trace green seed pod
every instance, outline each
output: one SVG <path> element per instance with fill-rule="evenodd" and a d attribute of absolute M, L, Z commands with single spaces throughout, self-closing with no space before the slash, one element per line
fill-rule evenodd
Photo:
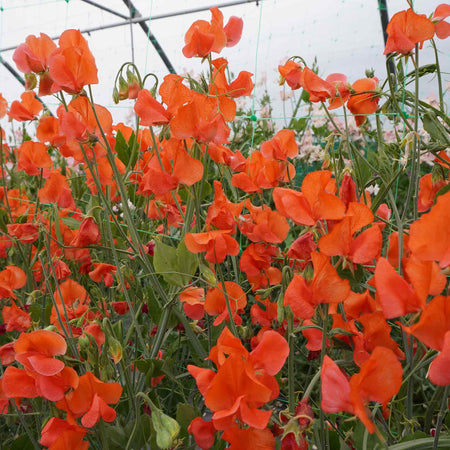
<path fill-rule="evenodd" d="M 152 423 L 154 428 L 156 432 L 156 441 L 158 446 L 162 449 L 167 449 L 171 448 L 180 431 L 180 427 L 177 421 L 163 413 L 160 409 L 156 408 L 154 405 L 150 405 L 152 412 Z"/>

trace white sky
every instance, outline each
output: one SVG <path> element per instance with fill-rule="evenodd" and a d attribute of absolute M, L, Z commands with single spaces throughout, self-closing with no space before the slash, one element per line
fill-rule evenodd
<path fill-rule="evenodd" d="M 384 46 L 377 0 L 261 0 L 258 6 L 254 3 L 223 8 L 225 23 L 232 14 L 244 19 L 244 30 L 241 42 L 235 47 L 224 50 L 223 56 L 229 59 L 229 68 L 236 74 L 243 69 L 256 74 L 256 82 L 267 79 L 266 86 L 275 104 L 274 116 L 282 115 L 277 67 L 283 59 L 295 55 L 301 56 L 311 65 L 316 55 L 322 77 L 334 72 L 344 72 L 351 82 L 363 77 L 366 68 L 374 68 L 379 79 L 385 79 Z M 78 0 L 0 0 L 0 50 L 23 43 L 27 35 L 43 32 L 51 36 L 59 35 L 66 28 L 84 29 L 119 22 L 121 18 Z M 99 71 L 100 84 L 94 88 L 95 101 L 110 108 L 116 121 L 124 120 L 130 109 L 130 103 L 113 104 L 111 96 L 115 75 L 121 64 L 132 59 L 130 25 L 94 32 L 85 35 L 95 57 Z M 192 22 L 198 19 L 210 19 L 209 10 L 170 18 L 150 20 L 150 28 L 178 73 L 192 71 L 195 75 L 201 70 L 200 59 L 185 59 L 181 52 L 184 35 Z M 161 79 L 168 71 L 139 25 L 132 25 L 135 61 L 142 73 L 153 72 Z M 144 17 L 201 7 L 225 4 L 229 1 L 199 0 L 135 0 L 134 4 Z M 10 102 L 19 98 L 23 88 L 0 64 L 0 92 Z M 437 42 L 441 51 L 440 60 L 445 80 L 450 81 L 450 40 Z M 415 11 L 430 14 L 442 0 L 415 0 Z M 124 14 L 130 14 L 122 0 L 95 0 L 111 9 Z M 437 91 L 436 79 L 429 77 L 421 81 L 422 96 Z M 406 0 L 387 0 L 389 16 L 408 7 Z M 421 64 L 434 62 L 434 56 L 429 44 L 425 44 L 421 57 Z M 1 52 L 2 58 L 14 65 L 12 60 L 13 50 Z M 57 105 L 55 99 L 46 96 L 44 100 L 53 110 Z M 262 95 L 264 87 L 259 85 L 255 91 L 256 100 Z M 258 115 L 258 101 L 254 104 Z M 285 112 L 289 116 L 290 105 Z"/>

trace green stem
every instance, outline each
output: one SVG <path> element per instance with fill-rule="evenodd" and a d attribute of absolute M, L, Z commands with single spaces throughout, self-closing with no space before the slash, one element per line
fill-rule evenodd
<path fill-rule="evenodd" d="M 448 403 L 449 391 L 450 387 L 448 384 L 445 388 L 444 393 L 442 398 L 441 407 L 439 411 L 438 416 L 435 433 L 433 445 L 433 450 L 437 450 L 438 449 L 439 439 L 440 434 L 444 421 L 445 416 L 448 410 Z"/>
<path fill-rule="evenodd" d="M 228 293 L 226 289 L 225 281 L 221 267 L 218 263 L 216 266 L 216 272 L 221 283 L 224 296 L 229 317 L 229 322 L 231 330 L 234 335 L 234 336 L 238 337 L 238 332 L 234 321 L 233 314 L 233 313 L 231 309 L 230 299 L 228 295 Z"/>
<path fill-rule="evenodd" d="M 440 66 L 439 62 L 438 53 L 435 41 L 434 39 L 431 39 L 431 43 L 433 47 L 436 61 L 436 71 L 438 82 L 439 97 L 439 101 L 440 109 L 442 113 L 445 113 L 444 108 L 443 91 L 442 86 L 442 82 Z"/>

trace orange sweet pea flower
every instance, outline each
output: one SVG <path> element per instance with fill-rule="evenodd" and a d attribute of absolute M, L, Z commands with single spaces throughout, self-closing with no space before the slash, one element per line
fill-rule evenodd
<path fill-rule="evenodd" d="M 406 11 L 402 11 L 395 14 L 391 19 L 386 29 L 388 36 L 384 53 L 385 55 L 394 52 L 396 52 L 404 55 L 410 53 L 414 48 L 416 43 L 422 47 L 424 41 L 428 40 L 433 38 L 435 31 L 435 25 L 423 14 L 416 14 L 411 8 Z"/>
<path fill-rule="evenodd" d="M 4 366 L 6 366 L 14 362 L 15 360 L 14 342 L 8 342 L 8 343 L 1 346 L 0 347 L 0 363 Z"/>
<path fill-rule="evenodd" d="M 236 229 L 236 224 L 237 218 L 241 212 L 243 207 L 243 202 L 233 203 L 228 200 L 219 181 L 214 180 L 214 188 L 215 194 L 214 201 L 208 209 L 207 217 L 205 221 L 208 227 L 214 226 L 222 230 L 230 230 L 235 233 Z"/>
<path fill-rule="evenodd" d="M 177 188 L 179 184 L 190 186 L 201 180 L 203 173 L 203 164 L 198 159 L 191 157 L 180 140 L 170 139 L 162 142 L 162 151 L 160 148 L 152 154 L 149 153 L 144 156 L 145 166 L 143 169 L 144 173 L 138 183 L 139 185 L 138 193 L 145 195 L 149 195 L 154 194 L 156 198 L 164 197 L 168 192 Z"/>
<path fill-rule="evenodd" d="M 43 143 L 47 143 L 54 147 L 58 147 L 62 145 L 66 142 L 66 138 L 64 134 L 60 134 L 59 126 L 59 122 L 58 118 L 51 116 L 43 116 L 39 119 L 39 123 L 36 130 L 36 136 L 39 141 Z"/>
<path fill-rule="evenodd" d="M 19 289 L 26 285 L 26 275 L 24 271 L 20 268 L 15 266 L 10 265 L 0 272 L 0 298 L 6 298 L 10 297 L 15 299 L 16 297 L 12 289 Z"/>
<path fill-rule="evenodd" d="M 450 34 L 450 24 L 443 19 L 447 18 L 450 14 L 450 4 L 442 4 L 438 5 L 431 19 L 434 24 L 435 28 L 436 36 L 440 39 L 446 39 Z"/>
<path fill-rule="evenodd" d="M 335 225 L 329 233 L 321 237 L 319 241 L 319 247 L 320 251 L 328 256 L 342 255 L 351 261 L 355 264 L 368 264 L 380 255 L 382 244 L 382 237 L 381 232 L 378 226 L 372 226 L 361 233 L 356 237 L 354 237 L 355 233 L 373 222 L 374 218 L 373 214 L 369 208 L 363 204 L 352 202 L 348 206 L 346 216 L 342 221 Z"/>
<path fill-rule="evenodd" d="M 116 273 L 117 269 L 115 265 L 104 263 L 93 263 L 94 269 L 89 272 L 89 277 L 95 282 L 99 283 L 103 281 L 106 287 L 111 287 L 113 283 L 113 277 L 112 275 Z"/>
<path fill-rule="evenodd" d="M 66 394 L 65 398 L 57 403 L 57 407 L 70 413 L 76 418 L 83 416 L 81 422 L 84 427 L 89 428 L 93 427 L 101 418 L 106 422 L 111 422 L 115 420 L 116 416 L 116 411 L 108 405 L 115 404 L 119 401 L 123 389 L 119 384 L 114 382 L 106 383 L 101 381 L 89 371 L 79 378 L 79 383 L 76 389 Z"/>
<path fill-rule="evenodd" d="M 248 156 L 245 165 L 241 164 L 234 170 L 240 170 L 240 173 L 234 174 L 231 181 L 233 186 L 237 187 L 248 193 L 262 192 L 262 189 L 269 189 L 279 185 L 282 182 L 287 182 L 295 176 L 295 169 L 293 165 L 284 161 L 279 161 L 267 158 L 259 151 L 255 151 Z"/>
<path fill-rule="evenodd" d="M 311 259 L 311 254 L 317 249 L 317 245 L 314 240 L 312 232 L 309 231 L 298 238 L 292 243 L 286 255 L 291 259 L 295 259 L 293 266 L 293 270 L 298 265 L 301 270 L 303 271 L 307 264 Z"/>
<path fill-rule="evenodd" d="M 300 78 L 300 83 L 304 90 L 308 92 L 310 97 L 309 98 L 311 102 L 322 102 L 329 98 L 334 97 L 336 90 L 331 83 L 321 78 L 310 69 L 306 66 L 301 73 Z"/>
<path fill-rule="evenodd" d="M 192 286 L 187 288 L 179 294 L 179 298 L 183 305 L 183 309 L 187 316 L 194 320 L 198 320 L 202 319 L 204 315 L 205 293 L 203 288 L 196 288 Z"/>
<path fill-rule="evenodd" d="M 40 169 L 50 169 L 53 165 L 51 158 L 47 151 L 47 146 L 38 142 L 26 141 L 18 149 L 19 154 L 18 167 L 17 165 L 18 170 L 24 170 L 29 175 L 40 175 Z"/>
<path fill-rule="evenodd" d="M 42 103 L 36 99 L 36 94 L 32 91 L 28 91 L 21 94 L 21 101 L 13 101 L 10 106 L 10 111 L 9 109 L 8 116 L 12 119 L 19 121 L 30 121 L 35 119 L 38 114 L 42 111 L 43 107 Z"/>
<path fill-rule="evenodd" d="M 51 54 L 57 47 L 56 45 L 50 37 L 44 33 L 40 33 L 39 37 L 31 35 L 26 38 L 25 43 L 19 45 L 13 55 L 13 59 L 18 69 L 24 73 L 40 73 L 47 70 L 49 58 Z"/>
<path fill-rule="evenodd" d="M 39 237 L 39 227 L 38 229 L 39 224 L 35 223 L 19 223 L 17 224 L 8 224 L 7 227 L 8 235 L 15 238 L 24 244 L 31 243 L 35 242 Z"/>
<path fill-rule="evenodd" d="M 228 254 L 234 256 L 239 253 L 239 245 L 235 239 L 230 236 L 231 232 L 230 230 L 212 230 L 212 231 L 201 233 L 186 233 L 185 238 L 185 243 L 188 250 L 193 253 L 199 253 L 206 252 L 205 258 L 206 260 L 215 264 L 219 264 L 223 262 Z"/>
<path fill-rule="evenodd" d="M 67 182 L 67 177 L 56 171 L 51 173 L 47 179 L 43 188 L 39 189 L 38 196 L 41 203 L 56 203 L 60 208 L 75 209 L 75 202 L 72 196 L 71 190 Z"/>
<path fill-rule="evenodd" d="M 197 417 L 192 420 L 188 428 L 188 433 L 193 435 L 196 443 L 202 450 L 207 450 L 211 448 L 214 444 L 215 440 L 215 436 L 216 430 L 212 422 L 205 421 L 202 417 Z"/>
<path fill-rule="evenodd" d="M 50 318 L 50 322 L 60 331 L 62 331 L 62 326 L 66 327 L 69 326 L 66 322 L 65 316 L 67 312 L 68 321 L 82 317 L 82 325 L 87 324 L 88 320 L 92 320 L 95 316 L 93 312 L 89 310 L 90 299 L 85 289 L 80 284 L 73 280 L 67 279 L 58 286 L 54 293 L 56 308 L 53 306 Z M 74 335 L 78 336 L 82 334 L 82 330 L 74 325 L 70 325 Z M 61 318 L 61 325 L 59 318 Z"/>
<path fill-rule="evenodd" d="M 62 90 L 70 94 L 77 94 L 81 92 L 84 86 L 98 83 L 97 70 L 94 57 L 90 51 L 87 42 L 81 34 L 80 30 L 66 30 L 61 35 L 59 39 L 59 47 L 54 51 L 49 59 L 49 71 L 50 75 L 54 81 L 52 88 L 52 93 Z"/>
<path fill-rule="evenodd" d="M 237 425 L 236 419 L 260 430 L 266 428 L 271 412 L 258 409 L 264 404 L 276 398 L 279 393 L 279 387 L 274 377 L 281 369 L 289 353 L 289 347 L 285 339 L 279 334 L 272 330 L 266 331 L 257 347 L 250 354 L 245 348 L 239 339 L 233 336 L 229 330 L 225 328 L 218 340 L 216 346 L 212 348 L 209 357 L 217 367 L 217 373 L 209 369 L 203 369 L 190 365 L 188 367 L 189 372 L 196 380 L 197 385 L 200 391 L 205 398 L 205 403 L 213 412 L 212 423 L 217 430 L 224 430 Z"/>
<path fill-rule="evenodd" d="M 167 105 L 167 111 L 170 115 L 170 118 L 174 116 L 179 108 L 192 100 L 193 92 L 188 87 L 183 84 L 184 78 L 175 74 L 169 74 L 164 77 L 164 80 L 159 89 L 159 93 L 163 102 Z"/>
<path fill-rule="evenodd" d="M 73 99 L 67 106 L 67 111 L 61 104 L 58 108 L 57 113 L 59 120 L 59 131 L 65 135 L 67 141 L 75 140 L 80 141 L 87 141 L 92 134 L 101 137 L 101 133 L 92 107 L 87 97 L 80 96 Z M 100 105 L 95 104 L 94 107 L 101 127 L 104 133 L 108 135 L 112 133 L 112 117 L 108 109 Z M 81 162 L 84 160 L 82 154 L 77 160 Z M 76 142 L 76 148 L 80 143 Z M 72 155 L 62 155 L 65 156 L 74 156 Z M 105 150 L 103 154 L 107 154 Z M 97 157 L 100 154 L 96 153 Z"/>
<path fill-rule="evenodd" d="M 249 276 L 256 276 L 270 267 L 271 263 L 278 254 L 278 249 L 273 245 L 269 245 L 262 243 L 255 244 L 251 242 L 242 253 L 239 263 L 239 268 Z"/>
<path fill-rule="evenodd" d="M 383 347 L 376 347 L 367 361 L 362 365 L 359 373 L 352 376 L 349 382 L 344 374 L 332 360 L 326 355 L 324 359 L 321 371 L 322 388 L 322 398 L 321 407 L 325 413 L 336 413 L 342 411 L 357 415 L 371 434 L 375 431 L 375 426 L 368 416 L 366 410 L 369 401 L 375 401 L 381 403 L 386 410 L 387 404 L 394 395 L 398 393 L 402 380 L 402 367 L 395 354 L 390 349 Z"/>
<path fill-rule="evenodd" d="M 391 327 L 386 321 L 382 312 L 374 312 L 365 314 L 358 318 L 358 320 L 363 327 L 363 332 L 357 332 L 356 326 L 354 330 L 355 334 L 352 338 L 354 345 L 354 349 L 353 353 L 355 362 L 359 367 L 368 359 L 376 347 L 383 347 L 388 348 L 393 351 L 399 360 L 403 360 L 405 357 L 404 353 L 401 351 L 398 345 L 390 336 L 391 331 Z M 347 322 L 343 322 L 338 328 L 346 328 L 341 326 Z"/>
<path fill-rule="evenodd" d="M 25 370 L 9 366 L 5 372 L 2 380 L 5 393 L 9 397 L 21 397 L 32 398 L 40 396 L 52 401 L 61 400 L 68 389 L 78 386 L 78 376 L 72 368 L 66 367 L 62 361 L 54 358 L 54 356 L 66 354 L 66 341 L 56 333 L 45 330 L 38 330 L 30 333 L 22 333 L 14 345 L 15 359 L 24 366 Z"/>
<path fill-rule="evenodd" d="M 248 198 L 245 202 L 245 207 L 249 210 L 249 215 L 241 215 L 241 220 L 239 223 L 239 230 L 243 233 L 253 242 L 257 242 L 261 241 L 269 243 L 282 243 L 286 238 L 289 231 L 289 225 L 286 219 L 281 214 L 265 205 L 260 207 L 254 206 Z"/>
<path fill-rule="evenodd" d="M 448 225 L 450 218 L 450 192 L 439 196 L 436 203 L 432 208 L 430 212 L 424 215 L 410 226 L 410 237 L 408 245 L 412 253 L 419 259 L 426 261 L 435 261 L 439 262 L 440 267 L 444 268 L 450 265 L 450 231 Z"/>
<path fill-rule="evenodd" d="M 35 378 L 31 376 L 24 370 L 12 366 L 8 366 L 5 371 L 1 380 L 3 393 L 8 398 L 35 398 L 39 396 L 39 392 L 36 386 Z"/>
<path fill-rule="evenodd" d="M 204 310 L 210 315 L 218 315 L 213 324 L 217 326 L 225 320 L 230 321 L 227 304 L 228 301 L 233 317 L 233 321 L 240 326 L 242 320 L 238 313 L 244 309 L 247 303 L 246 295 L 239 285 L 230 281 L 225 281 L 225 293 L 222 287 L 216 287 L 209 290 L 206 296 L 204 304 Z"/>
<path fill-rule="evenodd" d="M 182 51 L 185 57 L 190 58 L 196 56 L 204 58 L 211 52 L 219 53 L 226 46 L 231 47 L 237 44 L 241 37 L 243 25 L 242 19 L 232 16 L 225 27 L 223 25 L 223 16 L 220 10 L 216 7 L 210 9 L 212 16 L 211 23 L 204 20 L 198 20 L 193 23 L 185 35 L 185 46 Z"/>
<path fill-rule="evenodd" d="M 233 428 L 227 428 L 222 435 L 222 439 L 230 443 L 229 450 L 245 450 L 251 448 L 256 448 L 259 450 L 273 450 L 275 447 L 275 439 L 272 433 L 269 429 L 261 429 L 249 428 L 245 429 Z"/>
<path fill-rule="evenodd" d="M 450 362 L 450 297 L 441 296 L 437 296 L 426 305 L 421 315 L 419 322 L 409 327 L 403 327 L 406 331 L 414 336 L 428 346 L 440 352 L 430 365 L 428 376 L 433 384 L 444 386 L 450 384 L 450 373 L 448 369 Z"/>
<path fill-rule="evenodd" d="M 217 99 L 213 96 L 207 96 L 200 93 L 192 92 L 191 102 L 179 107 L 176 113 L 170 123 L 171 137 L 178 139 L 185 139 L 192 138 L 200 142 L 207 143 L 212 142 L 216 144 L 226 144 L 230 131 L 225 120 L 233 120 L 236 108 L 234 101 L 227 102 L 227 108 L 223 111 L 218 109 L 218 104 Z"/>
<path fill-rule="evenodd" d="M 367 115 L 374 113 L 378 110 L 378 102 L 380 98 L 378 94 L 366 91 L 375 91 L 378 84 L 378 79 L 374 77 L 370 78 L 360 79 L 353 83 L 352 88 L 354 92 L 351 95 L 347 103 L 347 106 L 354 116 L 357 127 L 360 126 L 366 121 Z"/>
<path fill-rule="evenodd" d="M 6 325 L 6 331 L 15 331 L 23 332 L 29 329 L 31 325 L 31 318 L 29 314 L 25 311 L 21 309 L 13 302 L 12 302 L 11 306 L 4 306 L 2 310 L 2 316 L 3 320 Z"/>
<path fill-rule="evenodd" d="M 281 77 L 279 85 L 283 85 L 286 82 L 292 90 L 297 90 L 302 86 L 300 81 L 301 77 L 302 70 L 300 65 L 293 60 L 289 60 L 283 65 L 279 65 L 278 68 Z"/>
<path fill-rule="evenodd" d="M 67 349 L 66 341 L 59 334 L 45 330 L 38 330 L 30 333 L 22 333 L 15 343 L 14 348 L 16 355 L 16 360 L 22 364 L 28 371 L 38 373 L 45 376 L 51 376 L 60 372 L 64 367 L 64 363 L 54 358 L 57 355 L 64 355 Z"/>
<path fill-rule="evenodd" d="M 5 116 L 7 111 L 8 103 L 0 93 L 0 119 L 1 119 Z"/>
<path fill-rule="evenodd" d="M 427 295 L 438 295 L 445 287 L 446 277 L 440 272 L 436 263 L 431 261 L 421 261 L 415 257 L 411 257 L 404 261 L 405 265 L 405 276 L 410 283 L 400 276 L 386 259 L 382 258 L 379 259 L 375 271 L 374 280 L 377 291 L 377 297 L 381 304 L 385 317 L 388 319 L 401 316 L 413 312 L 417 312 L 425 306 Z"/>
<path fill-rule="evenodd" d="M 47 35 L 41 32 L 39 37 L 31 35 L 26 38 L 25 43 L 21 44 L 15 51 L 13 55 L 13 59 L 20 71 L 26 74 L 33 73 L 39 74 L 39 96 L 50 95 L 53 82 L 48 72 L 48 66 L 50 58 L 53 52 L 57 47 L 51 38 Z"/>
<path fill-rule="evenodd" d="M 163 125 L 169 123 L 170 116 L 166 110 L 152 95 L 147 89 L 141 89 L 137 97 L 137 100 L 134 106 L 134 110 L 140 119 L 140 124 L 143 126 L 148 126 Z"/>
<path fill-rule="evenodd" d="M 74 420 L 69 417 L 65 420 L 54 417 L 53 416 L 46 424 L 42 430 L 40 444 L 49 448 L 49 450 L 61 450 L 65 449 L 76 450 L 88 450 L 89 446 L 89 442 L 81 440 L 88 433 L 86 429 L 77 425 Z"/>
<path fill-rule="evenodd" d="M 263 156 L 269 159 L 287 161 L 287 158 L 295 158 L 298 154 L 298 146 L 295 140 L 295 134 L 293 130 L 286 129 L 282 129 L 276 133 L 274 137 L 270 140 L 262 143 L 260 151 Z"/>
<path fill-rule="evenodd" d="M 335 195 L 336 189 L 336 184 L 331 172 L 324 170 L 309 173 L 304 179 L 302 184 L 301 193 L 290 189 L 282 188 L 275 188 L 273 192 L 273 197 L 277 210 L 284 216 L 291 219 L 297 224 L 311 226 L 315 225 L 318 220 L 339 220 L 343 218 L 345 213 L 345 207 L 342 201 Z"/>
<path fill-rule="evenodd" d="M 219 58 L 211 62 L 214 68 L 212 75 L 212 80 L 210 86 L 210 93 L 217 96 L 217 100 L 221 111 L 227 109 L 227 105 L 234 109 L 236 105 L 232 106 L 228 104 L 233 101 L 228 97 L 237 98 L 250 95 L 253 89 L 253 83 L 251 79 L 253 75 L 252 73 L 245 71 L 241 71 L 236 79 L 230 83 L 227 82 L 226 71 L 228 63 L 225 58 Z M 231 119 L 225 118 L 227 120 L 232 120 L 234 116 Z"/>
<path fill-rule="evenodd" d="M 311 254 L 314 271 L 314 275 L 311 281 L 307 282 L 304 277 L 296 274 L 289 284 L 284 296 L 284 306 L 290 306 L 294 314 L 301 319 L 311 319 L 314 314 L 316 306 L 321 303 L 339 303 L 344 301 L 350 293 L 350 285 L 348 280 L 341 279 L 337 273 L 335 268 L 331 265 L 329 257 L 316 252 Z"/>
<path fill-rule="evenodd" d="M 419 183 L 419 191 L 418 208 L 418 212 L 425 212 L 431 208 L 434 203 L 435 197 L 438 191 L 448 183 L 443 180 L 433 181 L 433 177 L 431 173 L 421 176 Z"/>
<path fill-rule="evenodd" d="M 92 217 L 86 217 L 81 223 L 79 228 L 75 236 L 70 243 L 70 246 L 81 248 L 99 243 L 101 239 L 99 228 Z"/>
<path fill-rule="evenodd" d="M 258 324 L 264 327 L 269 327 L 272 325 L 272 321 L 277 319 L 278 306 L 276 302 L 271 302 L 269 298 L 262 300 L 257 294 L 254 299 L 259 303 L 251 305 L 250 315 L 252 319 L 252 325 Z M 260 304 L 265 307 L 264 311 L 259 305 Z M 281 283 L 281 277 L 279 281 Z"/>
<path fill-rule="evenodd" d="M 350 85 L 347 81 L 347 77 L 343 74 L 339 73 L 334 73 L 327 76 L 326 81 L 331 84 L 335 87 L 335 91 L 332 96 L 329 100 L 329 104 L 328 109 L 332 110 L 344 105 L 350 96 Z"/>

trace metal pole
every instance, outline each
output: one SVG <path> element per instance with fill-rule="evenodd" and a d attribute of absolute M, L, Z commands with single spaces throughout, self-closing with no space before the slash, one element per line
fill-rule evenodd
<path fill-rule="evenodd" d="M 23 85 L 25 88 L 25 81 L 15 69 L 6 61 L 0 56 L 0 61 L 7 70 L 15 77 L 17 81 Z M 52 117 L 53 115 L 48 107 L 42 99 L 36 95 L 36 99 L 40 102 L 49 113 Z"/>
<path fill-rule="evenodd" d="M 130 23 L 137 24 L 145 22 L 151 19 L 152 21 L 160 19 L 178 16 L 208 10 L 213 7 L 217 6 L 222 8 L 242 4 L 249 4 L 256 3 L 257 7 L 262 0 L 240 0 L 218 5 L 212 5 L 205 7 L 194 8 L 170 13 L 161 14 L 150 17 L 136 17 L 123 21 L 105 25 L 82 29 L 80 33 L 88 33 L 98 31 L 129 25 Z M 0 52 L 15 50 L 19 45 L 14 46 L 7 47 L 0 49 Z M 59 35 L 50 37 L 52 40 L 56 40 L 61 36 Z"/>
<path fill-rule="evenodd" d="M 386 45 L 388 36 L 386 30 L 387 26 L 389 22 L 389 17 L 387 7 L 386 0 L 378 0 L 378 9 L 379 9 L 382 28 L 384 43 L 386 47 Z M 390 74 L 393 74 L 395 78 L 395 68 L 394 61 L 391 59 L 388 64 Z M 387 58 L 390 55 L 386 55 Z"/>
<path fill-rule="evenodd" d="M 139 21 L 139 25 L 145 33 L 147 37 L 163 61 L 170 73 L 176 74 L 176 72 L 174 68 L 166 54 L 156 38 L 150 30 L 148 26 L 145 21 Z M 135 7 L 131 0 L 122 0 L 129 9 L 131 13 L 131 16 L 133 19 L 137 17 L 142 19 L 142 16 L 138 10 Z M 132 19 L 127 22 L 131 23 Z"/>

